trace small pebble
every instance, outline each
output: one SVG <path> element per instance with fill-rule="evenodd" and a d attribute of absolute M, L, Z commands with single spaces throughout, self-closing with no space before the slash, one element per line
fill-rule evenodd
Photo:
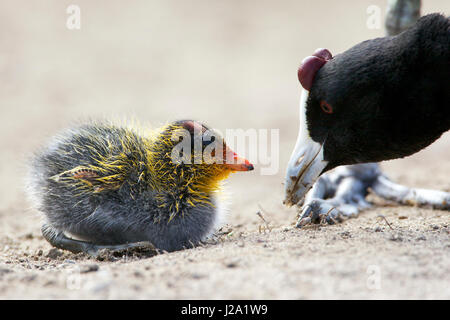
<path fill-rule="evenodd" d="M 55 285 L 56 283 L 56 281 L 52 280 L 50 280 L 44 283 L 44 285 L 45 287 Z"/>
<path fill-rule="evenodd" d="M 402 237 L 401 237 L 398 235 L 391 234 L 389 238 L 389 240 L 393 241 L 397 241 L 399 242 L 403 241 Z"/>
<path fill-rule="evenodd" d="M 0 276 L 7 273 L 11 273 L 13 271 L 7 268 L 0 268 Z"/>
<path fill-rule="evenodd" d="M 139 271 L 134 271 L 133 274 L 134 276 L 140 278 L 144 278 L 144 275 Z"/>
<path fill-rule="evenodd" d="M 67 259 L 63 261 L 66 263 L 70 264 L 74 264 L 77 263 L 73 260 Z"/>
<path fill-rule="evenodd" d="M 239 260 L 237 259 L 236 259 L 229 261 L 225 262 L 225 267 L 230 268 L 234 268 L 238 267 L 239 263 Z"/>
<path fill-rule="evenodd" d="M 89 265 L 84 265 L 80 267 L 80 273 L 84 273 L 95 272 L 99 270 L 99 266 L 95 264 L 91 264 Z"/>
<path fill-rule="evenodd" d="M 53 248 L 51 249 L 50 249 L 46 256 L 47 257 L 51 259 L 55 259 L 63 255 L 62 251 L 58 250 L 60 249 Z"/>
<path fill-rule="evenodd" d="M 23 277 L 22 278 L 21 280 L 25 282 L 30 282 L 34 281 L 37 277 L 37 275 L 33 274 L 31 275 L 27 275 Z"/>
<path fill-rule="evenodd" d="M 340 234 L 342 238 L 347 239 L 345 238 L 350 238 L 351 236 L 350 232 L 349 231 L 346 231 L 339 233 Z"/>

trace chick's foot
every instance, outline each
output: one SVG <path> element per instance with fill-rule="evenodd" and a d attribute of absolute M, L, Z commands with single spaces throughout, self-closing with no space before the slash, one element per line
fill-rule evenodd
<path fill-rule="evenodd" d="M 41 229 L 43 236 L 51 245 L 55 247 L 63 250 L 67 250 L 73 253 L 78 253 L 83 252 L 95 257 L 98 255 L 99 251 L 103 250 L 107 250 L 113 252 L 118 251 L 122 251 L 127 249 L 140 248 L 146 248 L 156 250 L 154 246 L 149 242 L 139 242 L 129 243 L 114 245 L 101 245 L 78 240 L 67 237 L 64 233 L 56 229 L 48 224 L 44 224 Z"/>

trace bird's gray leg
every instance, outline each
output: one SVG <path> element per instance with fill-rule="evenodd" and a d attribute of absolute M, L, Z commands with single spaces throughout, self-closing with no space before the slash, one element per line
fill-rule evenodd
<path fill-rule="evenodd" d="M 87 253 L 91 255 L 96 256 L 99 250 L 105 249 L 113 251 L 117 251 L 124 250 L 130 248 L 143 247 L 147 247 L 154 248 L 152 244 L 148 242 L 143 242 L 129 243 L 117 245 L 98 245 L 91 243 L 83 241 L 72 239 L 68 237 L 62 232 L 54 228 L 48 224 L 44 224 L 41 229 L 44 238 L 52 245 L 57 248 L 70 251 L 74 253 L 78 253 L 82 252 Z"/>
<path fill-rule="evenodd" d="M 425 206 L 445 210 L 450 210 L 450 193 L 436 190 L 414 188 L 410 188 L 393 182 L 383 175 L 377 163 L 371 163 L 339 167 L 332 171 L 321 176 L 306 197 L 300 216 L 297 222 L 297 228 L 310 223 L 328 222 L 330 224 L 340 222 L 344 219 L 357 216 L 359 212 L 371 206 L 365 199 L 370 188 L 375 194 L 383 198 L 402 204 L 410 205 Z"/>
<path fill-rule="evenodd" d="M 424 206 L 445 210 L 450 210 L 450 193 L 436 190 L 413 188 L 409 188 L 405 186 L 394 183 L 385 176 L 384 175 L 380 175 L 371 187 L 375 194 L 383 198 L 403 204 L 411 205 Z"/>
<path fill-rule="evenodd" d="M 331 224 L 342 221 L 347 218 L 357 216 L 360 211 L 371 206 L 365 199 L 369 188 L 381 173 L 378 164 L 373 163 L 361 164 L 340 167 L 332 171 L 321 176 L 307 195 L 299 218 L 297 224 L 298 228 L 309 223 L 327 222 Z"/>

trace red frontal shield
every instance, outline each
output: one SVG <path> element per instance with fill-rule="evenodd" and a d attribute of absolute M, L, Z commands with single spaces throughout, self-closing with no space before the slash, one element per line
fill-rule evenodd
<path fill-rule="evenodd" d="M 316 50 L 314 54 L 305 58 L 302 62 L 298 70 L 298 78 L 303 88 L 310 91 L 313 83 L 314 78 L 318 70 L 328 61 L 332 59 L 331 53 L 326 49 L 321 48 Z"/>

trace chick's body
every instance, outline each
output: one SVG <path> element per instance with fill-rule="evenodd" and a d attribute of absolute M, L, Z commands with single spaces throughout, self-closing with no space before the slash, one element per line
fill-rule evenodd
<path fill-rule="evenodd" d="M 88 124 L 65 132 L 55 139 L 35 157 L 32 163 L 29 190 L 38 210 L 42 211 L 46 218 L 46 226 L 50 226 L 52 233 L 59 232 L 96 245 L 112 245 L 147 241 L 159 249 L 170 251 L 192 246 L 214 232 L 223 213 L 222 206 L 216 195 L 221 181 L 231 170 L 211 166 L 179 165 L 170 162 L 170 151 L 173 146 L 167 138 L 177 125 L 168 126 L 151 138 L 142 136 L 131 129 L 104 124 Z"/>

